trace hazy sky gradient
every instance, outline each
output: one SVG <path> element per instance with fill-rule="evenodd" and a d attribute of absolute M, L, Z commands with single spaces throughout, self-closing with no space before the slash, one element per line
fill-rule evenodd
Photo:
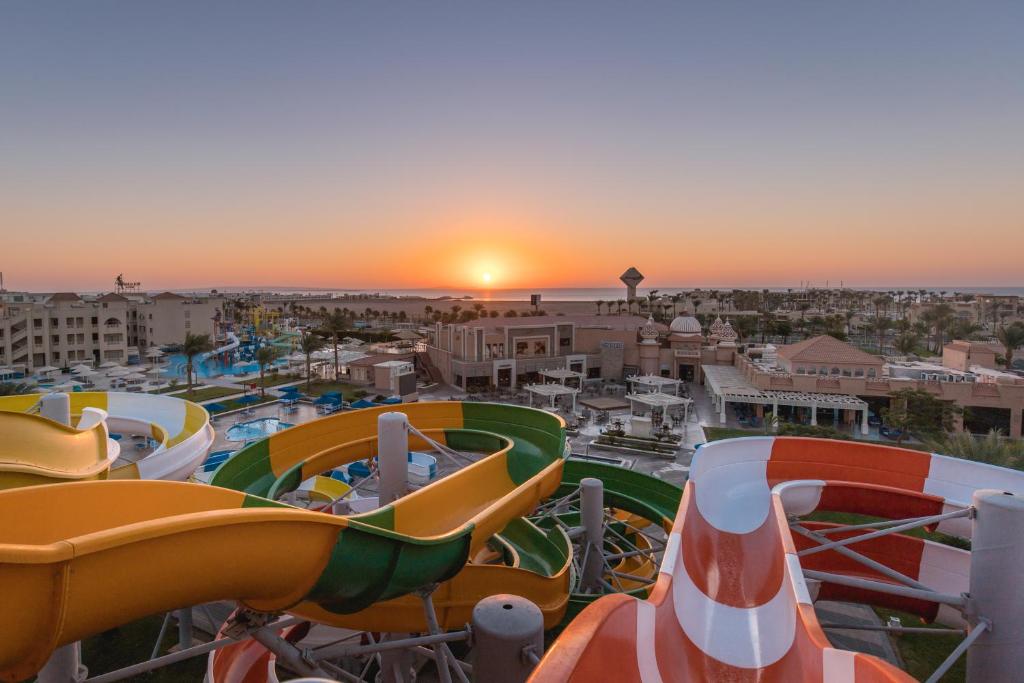
<path fill-rule="evenodd" d="M 1024 2 L 749 3 L 441 2 L 125 2 L 8 2 L 0 6 L 0 263 L 9 289 L 104 289 L 120 270 L 149 288 L 252 284 L 364 287 L 468 286 L 489 270 L 496 286 L 611 286 L 628 264 L 641 268 L 649 285 L 796 285 L 802 280 L 891 285 L 1024 285 Z"/>

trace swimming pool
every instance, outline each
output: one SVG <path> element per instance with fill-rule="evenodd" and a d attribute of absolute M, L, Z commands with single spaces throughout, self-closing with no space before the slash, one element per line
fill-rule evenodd
<path fill-rule="evenodd" d="M 254 361 L 241 361 L 233 363 L 224 363 L 220 357 L 211 357 L 202 362 L 194 359 L 194 370 L 199 378 L 217 377 L 224 375 L 234 375 L 239 376 L 259 372 L 259 365 Z M 170 377 L 184 378 L 187 359 L 183 354 L 175 354 L 167 357 L 167 364 L 161 374 Z M 279 358 L 270 367 L 286 367 L 288 363 L 287 359 Z"/>
<path fill-rule="evenodd" d="M 241 423 L 233 425 L 227 429 L 226 438 L 232 441 L 247 441 L 261 439 L 275 433 L 294 426 L 294 424 L 282 421 L 275 417 L 268 417 Z"/>

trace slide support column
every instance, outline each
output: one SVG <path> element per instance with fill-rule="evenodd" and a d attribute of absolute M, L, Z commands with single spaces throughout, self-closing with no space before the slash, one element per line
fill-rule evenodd
<path fill-rule="evenodd" d="M 507 594 L 499 594 L 485 598 L 476 604 L 472 613 L 473 661 L 473 681 L 492 683 L 524 683 L 539 661 L 543 651 L 543 614 L 535 604 L 523 597 Z"/>
<path fill-rule="evenodd" d="M 408 493 L 408 417 L 402 412 L 386 412 L 378 416 L 378 470 L 380 478 L 379 501 L 382 506 L 393 502 Z"/>
<path fill-rule="evenodd" d="M 604 570 L 603 547 L 604 525 L 603 481 L 588 476 L 580 481 L 581 497 L 581 521 L 584 528 L 585 547 L 584 551 L 585 563 L 582 568 L 581 587 L 585 589 L 600 593 L 602 588 L 602 581 Z"/>
<path fill-rule="evenodd" d="M 986 681 L 1017 680 L 1024 667 L 1024 594 L 1021 590 L 1019 568 L 1024 565 L 1024 497 L 993 489 L 979 489 L 972 495 L 975 514 L 973 522 L 968 619 L 971 629 L 976 629 L 983 620 L 992 625 L 981 634 L 967 652 L 967 680 L 972 683 Z"/>

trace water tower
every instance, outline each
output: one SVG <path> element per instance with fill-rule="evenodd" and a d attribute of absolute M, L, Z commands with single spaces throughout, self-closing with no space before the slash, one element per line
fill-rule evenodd
<path fill-rule="evenodd" d="M 635 267 L 631 267 L 620 276 L 620 280 L 626 285 L 626 297 L 627 301 L 631 300 L 636 298 L 636 290 L 638 285 L 643 281 L 644 277 Z"/>

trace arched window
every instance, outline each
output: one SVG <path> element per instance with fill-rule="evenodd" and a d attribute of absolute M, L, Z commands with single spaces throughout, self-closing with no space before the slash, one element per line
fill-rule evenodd
<path fill-rule="evenodd" d="M 842 371 L 842 375 L 845 377 L 851 377 L 852 375 L 851 370 L 845 367 Z"/>
<path fill-rule="evenodd" d="M 828 368 L 823 366 L 819 368 L 818 373 L 819 375 L 826 376 L 828 375 Z"/>
<path fill-rule="evenodd" d="M 854 376 L 857 377 L 862 377 L 864 376 L 864 372 L 863 368 L 856 368 L 854 372 Z"/>
<path fill-rule="evenodd" d="M 831 375 L 834 376 L 838 376 L 840 375 L 840 371 L 838 367 L 833 367 L 831 370 Z"/>
<path fill-rule="evenodd" d="M 867 377 L 870 378 L 875 378 L 876 376 L 876 372 L 875 368 L 868 368 L 867 373 Z"/>
<path fill-rule="evenodd" d="M 801 367 L 797 367 L 796 372 L 796 374 L 805 374 L 805 368 Z"/>
<path fill-rule="evenodd" d="M 106 320 L 104 324 L 110 326 L 116 325 L 120 325 L 121 323 L 119 319 L 113 317 L 106 319 Z"/>

